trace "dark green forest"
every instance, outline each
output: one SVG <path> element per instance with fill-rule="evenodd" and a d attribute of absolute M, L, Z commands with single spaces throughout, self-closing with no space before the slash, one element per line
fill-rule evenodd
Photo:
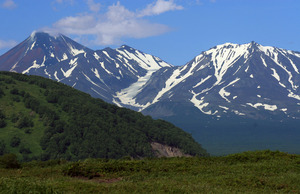
<path fill-rule="evenodd" d="M 126 108 L 121 108 L 98 99 L 93 98 L 88 94 L 76 90 L 66 85 L 51 80 L 36 76 L 31 76 L 8 72 L 0 72 L 0 155 L 7 153 L 15 153 L 21 161 L 58 159 L 77 160 L 88 158 L 116 158 L 131 157 L 135 158 L 148 157 L 155 157 L 150 143 L 155 142 L 179 148 L 186 154 L 201 156 L 206 156 L 209 154 L 192 137 L 191 135 L 170 123 L 162 120 L 155 120 L 150 117 Z"/>

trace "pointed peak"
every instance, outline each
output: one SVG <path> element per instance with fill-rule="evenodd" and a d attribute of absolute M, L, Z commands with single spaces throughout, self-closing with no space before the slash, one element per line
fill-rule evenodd
<path fill-rule="evenodd" d="M 30 36 L 31 39 L 33 40 L 35 37 L 37 32 L 35 31 L 33 31 Z"/>
<path fill-rule="evenodd" d="M 124 44 L 124 45 L 121 46 L 120 49 L 132 50 L 136 50 L 135 49 L 129 46 Z"/>
<path fill-rule="evenodd" d="M 256 43 L 258 42 L 252 41 L 248 44 L 251 46 L 260 46 L 260 44 Z"/>
<path fill-rule="evenodd" d="M 31 41 L 36 41 L 40 39 L 44 39 L 46 36 L 47 38 L 51 36 L 48 34 L 49 33 L 38 31 L 33 31 L 30 36 L 31 37 L 29 37 Z"/>
<path fill-rule="evenodd" d="M 32 41 L 38 39 L 48 37 L 55 38 L 55 39 L 59 37 L 67 37 L 63 35 L 64 34 L 51 32 L 43 31 L 33 31 L 30 36 L 30 38 Z"/>

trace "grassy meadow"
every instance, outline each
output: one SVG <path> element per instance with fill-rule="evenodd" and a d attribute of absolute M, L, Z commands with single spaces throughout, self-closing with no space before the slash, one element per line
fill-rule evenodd
<path fill-rule="evenodd" d="M 97 159 L 89 159 L 73 162 L 69 162 L 61 160 L 52 160 L 43 162 L 37 161 L 33 161 L 21 164 L 21 167 L 14 169 L 4 167 L 0 168 L 0 192 L 3 193 L 300 193 L 300 155 L 293 155 L 280 152 L 267 151 L 247 152 L 219 157 L 157 158 L 134 160 L 127 158 L 117 160 Z"/>

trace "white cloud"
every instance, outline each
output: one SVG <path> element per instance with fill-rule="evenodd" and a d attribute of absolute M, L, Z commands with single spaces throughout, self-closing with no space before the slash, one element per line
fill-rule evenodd
<path fill-rule="evenodd" d="M 67 2 L 67 3 L 72 4 L 74 3 L 74 0 L 56 0 L 53 2 L 58 3 L 59 3 L 59 4 Z"/>
<path fill-rule="evenodd" d="M 11 48 L 17 45 L 17 42 L 13 40 L 0 40 L 0 49 L 4 49 Z"/>
<path fill-rule="evenodd" d="M 181 9 L 181 6 L 174 5 L 173 1 L 168 1 L 172 4 L 161 4 L 161 2 L 167 2 L 159 0 L 156 3 L 148 5 L 145 10 L 153 10 L 152 12 L 147 11 L 147 14 L 141 15 L 142 11 L 136 11 L 134 12 L 127 9 L 118 2 L 108 7 L 106 12 L 101 14 L 96 12 L 100 10 L 100 3 L 96 10 L 90 10 L 94 13 L 89 13 L 81 14 L 64 18 L 58 21 L 52 25 L 52 28 L 42 29 L 45 31 L 78 36 L 82 39 L 86 39 L 86 37 L 93 38 L 89 44 L 100 45 L 113 45 L 120 44 L 124 38 L 143 38 L 160 35 L 171 30 L 168 26 L 161 24 L 151 22 L 142 18 L 145 16 L 155 15 L 168 11 Z M 94 4 L 94 1 L 86 1 L 88 5 Z"/>
<path fill-rule="evenodd" d="M 94 12 L 98 12 L 100 10 L 101 6 L 101 4 L 100 3 L 96 3 L 92 0 L 87 0 L 87 4 L 88 4 L 90 10 Z"/>
<path fill-rule="evenodd" d="M 165 12 L 169 11 L 178 10 L 182 10 L 183 8 L 182 6 L 178 5 L 175 4 L 173 0 L 165 1 L 167 0 L 157 0 L 156 2 L 148 5 L 145 9 L 141 11 L 140 16 L 145 16 L 158 15 Z"/>
<path fill-rule="evenodd" d="M 13 9 L 17 7 L 16 3 L 12 0 L 6 0 L 2 3 L 2 7 L 8 9 Z"/>

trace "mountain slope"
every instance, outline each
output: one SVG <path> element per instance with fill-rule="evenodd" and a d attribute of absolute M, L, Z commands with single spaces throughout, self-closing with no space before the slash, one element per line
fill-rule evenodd
<path fill-rule="evenodd" d="M 165 76 L 164 85 L 160 86 L 156 93 L 150 101 L 154 102 L 158 101 L 181 102 L 191 103 L 203 113 L 208 115 L 212 115 L 218 117 L 234 114 L 255 119 L 269 119 L 276 115 L 285 118 L 300 118 L 298 111 L 300 103 L 300 93 L 299 89 L 300 77 L 298 68 L 300 68 L 300 53 L 285 50 L 272 47 L 265 47 L 253 42 L 244 45 L 230 44 L 220 45 L 201 54 L 185 65 L 174 69 L 170 69 L 158 72 L 159 79 Z M 148 83 L 144 90 L 149 90 L 155 83 Z M 157 81 L 154 75 L 150 81 L 155 82 Z"/>
<path fill-rule="evenodd" d="M 159 118 L 164 118 L 189 132 L 213 154 L 223 154 L 249 150 L 264 149 L 277 149 L 294 153 L 299 153 L 299 141 L 300 133 L 298 129 L 300 116 L 299 112 L 300 98 L 299 83 L 300 53 L 272 47 L 266 47 L 251 41 L 251 43 L 242 45 L 228 43 L 220 45 L 200 54 L 187 64 L 174 69 L 160 70 L 153 75 L 144 91 L 151 90 L 158 81 L 163 82 L 149 101 L 159 100 L 141 112 Z"/>
<path fill-rule="evenodd" d="M 120 105 L 129 104 L 126 99 L 128 98 L 126 90 L 133 90 L 128 87 L 134 84 L 133 88 L 137 89 L 145 84 L 153 72 L 164 66 L 171 66 L 158 58 L 142 52 L 125 45 L 117 49 L 113 49 L 107 48 L 102 50 L 94 51 L 77 43 L 69 38 L 63 35 L 52 36 L 46 33 L 40 32 L 35 32 L 23 42 L 0 57 L 0 70 L 5 71 L 11 71 L 26 74 L 43 76 L 66 84 L 90 94 L 94 97 L 100 98 L 108 102 L 115 102 Z M 119 94 L 117 98 L 114 97 L 118 90 Z"/>
<path fill-rule="evenodd" d="M 125 156 L 138 157 L 153 157 L 155 153 L 152 149 L 151 144 L 155 142 L 160 144 L 178 148 L 185 153 L 191 155 L 207 155 L 206 151 L 199 144 L 194 141 L 190 135 L 166 121 L 152 119 L 134 111 L 106 103 L 99 99 L 95 99 L 84 93 L 63 84 L 52 81 L 44 78 L 13 73 L 1 72 L 0 77 L 0 149 L 0 153 L 9 152 L 17 153 L 23 160 L 36 159 L 47 159 L 62 158 L 72 160 L 76 160 L 90 157 L 95 158 L 120 158 Z"/>

